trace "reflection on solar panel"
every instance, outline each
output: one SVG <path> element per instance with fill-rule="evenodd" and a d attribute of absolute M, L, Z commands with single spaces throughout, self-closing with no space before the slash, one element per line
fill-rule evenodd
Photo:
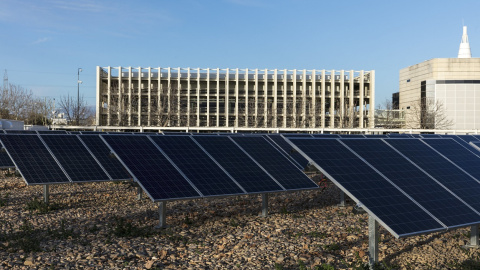
<path fill-rule="evenodd" d="M 416 138 L 422 138 L 420 134 L 410 134 L 409 137 Z"/>
<path fill-rule="evenodd" d="M 365 138 L 365 136 L 361 134 L 341 134 L 343 135 L 338 135 L 342 138 Z"/>
<path fill-rule="evenodd" d="M 111 135 L 100 135 L 107 143 L 130 173 L 152 200 L 156 201 L 180 199 L 195 198 L 203 197 L 180 173 L 158 149 L 149 139 L 148 136 L 127 135 L 123 136 Z"/>
<path fill-rule="evenodd" d="M 0 139 L 16 166 L 18 170 L 28 185 L 39 184 L 45 184 L 66 183 L 70 182 L 69 178 L 63 171 L 38 136 L 39 135 L 20 135 L 14 134 L 10 135 L 6 134 L 0 134 Z"/>
<path fill-rule="evenodd" d="M 194 140 L 198 142 L 237 182 L 249 193 L 256 193 L 282 191 L 285 190 L 280 186 L 247 155 L 228 137 L 224 136 L 195 136 Z"/>
<path fill-rule="evenodd" d="M 478 141 L 477 138 L 471 135 L 457 135 L 458 137 L 468 143 L 472 141 Z"/>
<path fill-rule="evenodd" d="M 40 134 L 66 134 L 68 133 L 64 130 L 38 130 L 37 133 Z"/>
<path fill-rule="evenodd" d="M 102 139 L 97 135 L 90 134 L 90 135 L 84 134 L 86 135 L 77 135 L 99 162 L 106 171 L 111 176 L 112 180 L 126 180 L 132 178 L 124 166 L 120 162 L 117 158 L 110 155 L 111 151 Z"/>
<path fill-rule="evenodd" d="M 37 132 L 32 130 L 4 130 L 6 134 L 37 134 Z"/>
<path fill-rule="evenodd" d="M 340 136 L 336 134 L 312 134 L 313 137 L 318 138 L 340 138 Z"/>
<path fill-rule="evenodd" d="M 238 194 L 245 194 L 245 192 L 214 162 L 200 146 L 199 146 L 188 136 L 170 136 L 155 136 L 151 138 L 199 190 L 205 196 L 229 195 Z"/>
<path fill-rule="evenodd" d="M 463 147 L 457 143 L 451 140 L 447 139 L 423 139 L 424 142 L 440 153 L 451 161 L 476 178 L 480 180 L 480 174 L 479 153 L 475 153 L 475 150 L 471 147 L 468 149 Z"/>
<path fill-rule="evenodd" d="M 271 135 L 266 135 L 275 145 L 281 149 L 293 159 L 297 163 L 299 168 L 303 170 L 308 164 L 308 160 L 306 159 L 300 154 L 288 143 L 285 140 L 282 136 L 278 135 L 274 135 L 270 134 Z"/>
<path fill-rule="evenodd" d="M 257 136 L 258 137 L 251 136 L 239 137 L 230 137 L 252 157 L 287 190 L 319 188 L 316 184 L 300 170 L 277 149 L 267 142 L 265 138 Z"/>
<path fill-rule="evenodd" d="M 312 135 L 311 134 L 299 133 L 286 133 L 282 134 L 283 136 L 288 138 L 289 137 L 303 137 L 312 138 Z"/>
<path fill-rule="evenodd" d="M 367 138 L 388 138 L 388 136 L 384 134 L 372 135 L 374 134 L 365 134 L 364 136 Z"/>
<path fill-rule="evenodd" d="M 393 234 L 397 237 L 403 237 L 422 232 L 443 230 L 445 227 L 438 222 L 418 205 L 373 169 L 367 165 L 358 157 L 341 144 L 338 140 L 330 139 L 299 139 L 291 138 L 291 142 L 310 158 L 314 165 L 346 192 L 350 197 L 363 206 L 365 210 L 375 217 Z"/>
<path fill-rule="evenodd" d="M 442 135 L 442 138 L 450 138 L 454 140 L 458 143 L 467 148 L 467 149 L 471 149 L 471 145 L 460 138 L 456 135 Z"/>
<path fill-rule="evenodd" d="M 441 135 L 435 134 L 421 134 L 419 135 L 423 138 L 441 138 Z"/>
<path fill-rule="evenodd" d="M 480 216 L 464 203 L 442 187 L 436 182 L 381 140 L 377 139 L 361 140 L 361 139 L 342 140 L 342 142 L 354 151 L 384 175 L 397 186 L 405 192 L 448 227 L 458 227 L 480 222 Z"/>
<path fill-rule="evenodd" d="M 70 131 L 67 133 L 72 134 L 81 134 L 80 131 Z"/>
<path fill-rule="evenodd" d="M 412 134 L 403 134 L 395 133 L 391 133 L 386 135 L 389 137 L 394 137 L 392 138 L 401 137 L 407 137 L 411 138 L 414 137 L 410 135 Z"/>
<path fill-rule="evenodd" d="M 106 134 L 106 132 L 96 131 L 80 131 L 81 134 Z"/>
<path fill-rule="evenodd" d="M 391 145 L 421 168 L 458 197 L 474 208 L 475 210 L 480 211 L 480 182 L 467 174 L 420 140 L 398 139 L 390 139 L 386 142 Z M 427 139 L 427 141 L 435 140 L 438 146 L 442 145 L 446 147 L 452 144 L 456 144 L 452 139 Z M 480 159 L 476 158 L 477 167 L 480 167 Z"/>
<path fill-rule="evenodd" d="M 112 180 L 105 172 L 87 149 L 75 135 L 43 135 L 40 135 L 57 160 L 62 166 L 70 177 L 73 182 L 111 181 Z"/>

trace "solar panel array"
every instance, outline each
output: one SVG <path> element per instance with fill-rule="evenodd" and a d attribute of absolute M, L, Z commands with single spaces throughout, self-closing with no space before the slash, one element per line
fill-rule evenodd
<path fill-rule="evenodd" d="M 369 139 L 323 139 L 289 138 L 290 143 L 340 187 L 393 234 L 398 237 L 468 226 L 480 223 L 480 167 L 480 158 L 468 149 L 459 144 L 454 139 L 430 137 L 426 139 L 417 139 L 399 136 L 393 136 L 396 138 Z"/>

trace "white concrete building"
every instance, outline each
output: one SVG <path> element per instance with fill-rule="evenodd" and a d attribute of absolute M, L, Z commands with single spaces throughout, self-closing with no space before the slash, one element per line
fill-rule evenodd
<path fill-rule="evenodd" d="M 97 102 L 96 119 L 97 125 L 109 126 L 210 127 L 243 127 L 314 128 L 350 127 L 368 128 L 374 126 L 375 71 L 320 70 L 234 69 L 167 68 L 97 67 Z"/>
<path fill-rule="evenodd" d="M 447 118 L 451 120 L 452 124 L 448 129 L 463 130 L 472 130 L 480 128 L 480 58 L 471 58 L 470 46 L 468 42 L 467 30 L 464 26 L 462 38 L 458 54 L 458 58 L 438 58 L 429 60 L 400 70 L 399 83 L 400 103 L 398 108 L 405 111 L 406 123 L 407 127 L 414 120 L 412 109 L 421 102 L 428 100 L 432 100 L 443 106 Z M 434 128 L 446 128 L 444 127 L 431 127 Z"/>

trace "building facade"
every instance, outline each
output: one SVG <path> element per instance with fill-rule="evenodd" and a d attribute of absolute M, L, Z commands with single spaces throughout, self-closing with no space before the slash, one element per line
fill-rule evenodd
<path fill-rule="evenodd" d="M 471 58 L 470 46 L 468 42 L 467 30 L 464 26 L 462 38 L 458 54 L 458 58 L 438 58 L 429 60 L 400 70 L 399 83 L 400 102 L 399 105 L 400 110 L 404 110 L 406 119 L 406 127 L 411 128 L 424 128 L 424 123 L 429 121 L 435 125 L 427 125 L 427 128 L 433 128 L 463 130 L 480 129 L 480 58 Z M 445 121 L 449 122 L 448 126 L 442 126 L 437 119 L 428 119 L 431 112 L 441 116 L 436 118 L 445 117 Z"/>
<path fill-rule="evenodd" d="M 320 70 L 218 69 L 163 68 L 97 67 L 97 88 L 96 121 L 99 126 L 147 126 L 170 127 L 207 127 L 216 128 L 220 127 L 327 128 L 340 127 L 351 128 L 355 127 L 366 128 L 373 127 L 374 119 L 375 71 Z"/>

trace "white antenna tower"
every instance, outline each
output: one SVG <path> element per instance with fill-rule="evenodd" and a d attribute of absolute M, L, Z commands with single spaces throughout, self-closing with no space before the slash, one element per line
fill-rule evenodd
<path fill-rule="evenodd" d="M 463 26 L 463 32 L 462 39 L 460 45 L 458 54 L 458 58 L 471 58 L 471 51 L 468 38 L 467 31 L 467 26 Z"/>

